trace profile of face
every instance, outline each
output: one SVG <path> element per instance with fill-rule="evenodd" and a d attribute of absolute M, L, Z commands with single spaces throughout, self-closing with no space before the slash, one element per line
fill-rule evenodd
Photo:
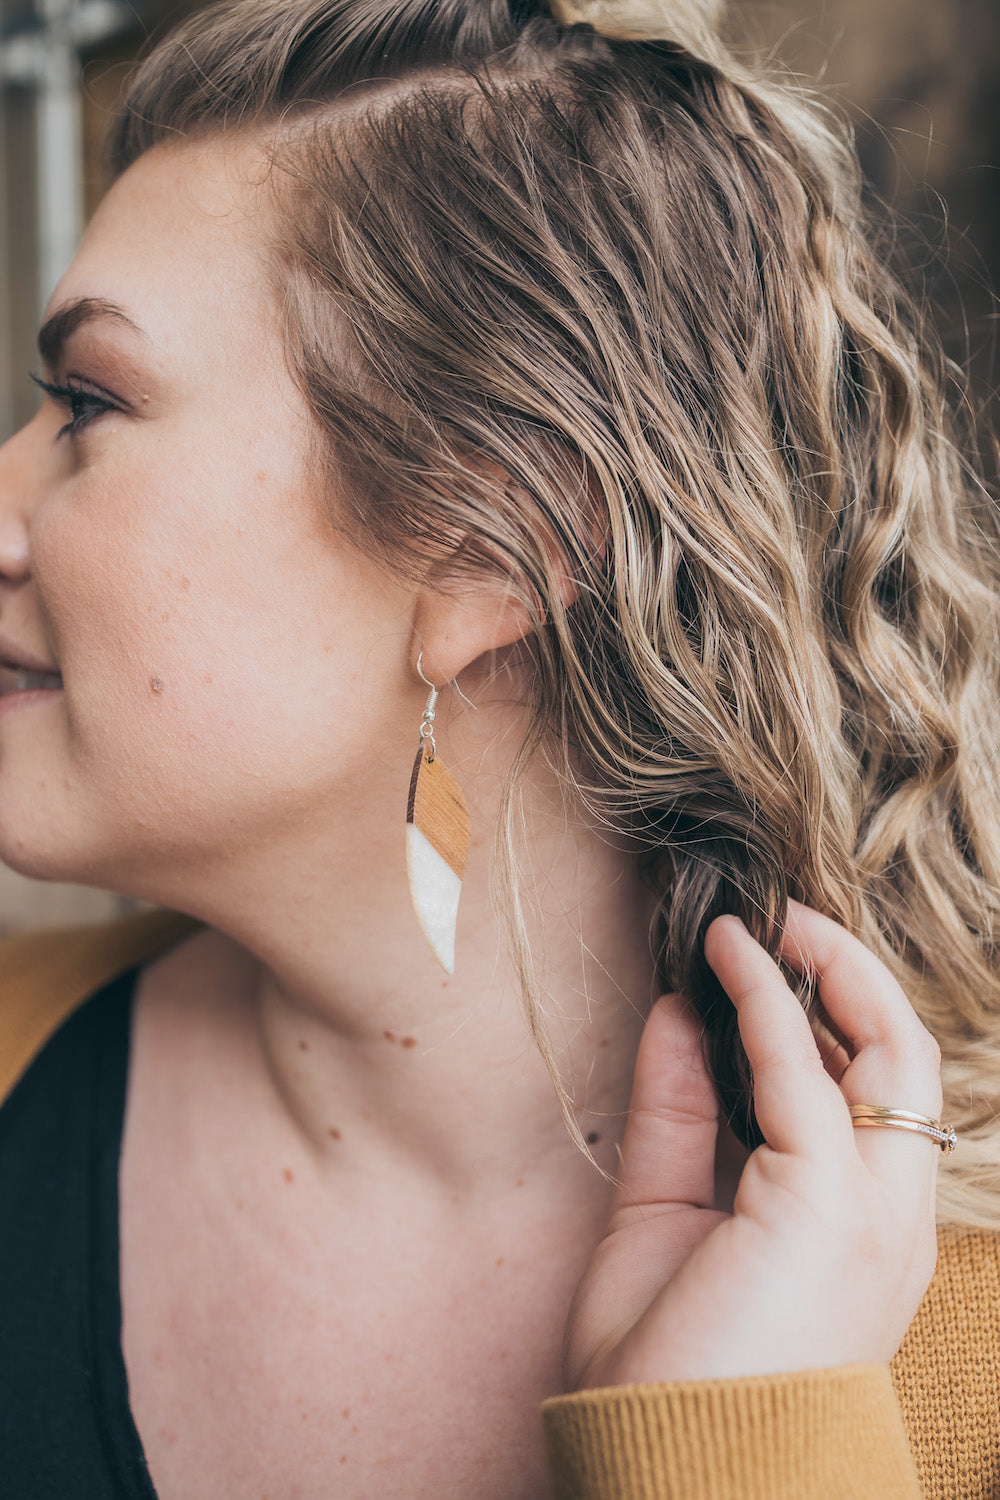
<path fill-rule="evenodd" d="M 194 875 L 237 860 L 251 841 L 257 848 L 349 821 L 375 839 L 383 823 L 398 841 L 399 808 L 388 809 L 385 787 L 412 755 L 412 592 L 331 526 L 332 495 L 306 406 L 288 371 L 264 235 L 265 193 L 243 147 L 181 144 L 147 152 L 112 188 L 90 225 L 79 254 L 52 298 L 42 342 L 49 392 L 34 420 L 0 451 L 0 656 L 5 664 L 61 673 L 58 690 L 18 692 L 8 669 L 0 702 L 0 857 L 29 874 L 102 884 L 162 900 L 176 899 Z"/>

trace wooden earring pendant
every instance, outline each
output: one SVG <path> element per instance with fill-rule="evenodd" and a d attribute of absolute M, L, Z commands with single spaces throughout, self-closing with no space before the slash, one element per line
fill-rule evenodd
<path fill-rule="evenodd" d="M 447 974 L 453 974 L 457 912 L 470 840 L 470 818 L 461 789 L 439 758 L 433 732 L 438 688 L 428 682 L 421 669 L 422 653 L 416 671 L 431 689 L 420 727 L 420 742 L 411 776 L 406 819 L 406 861 L 410 894 L 417 920 L 435 956 Z"/>

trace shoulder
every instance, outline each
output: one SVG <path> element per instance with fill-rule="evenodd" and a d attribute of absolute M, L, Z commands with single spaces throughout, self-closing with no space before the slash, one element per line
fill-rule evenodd
<path fill-rule="evenodd" d="M 891 1369 L 925 1496 L 930 1500 L 974 1493 L 961 1487 L 974 1474 L 979 1495 L 1000 1493 L 1000 1290 L 1000 1231 L 944 1225 L 939 1228 L 939 1257 L 935 1275 Z"/>
<path fill-rule="evenodd" d="M 5 1097 L 37 1053 L 62 1022 L 86 998 L 117 975 L 147 959 L 195 928 L 192 919 L 160 910 L 145 912 L 106 924 L 31 932 L 10 937 L 0 942 L 0 1099 Z"/>

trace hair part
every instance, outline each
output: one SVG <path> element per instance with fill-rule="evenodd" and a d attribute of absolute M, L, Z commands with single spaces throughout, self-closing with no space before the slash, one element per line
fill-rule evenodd
<path fill-rule="evenodd" d="M 279 205 L 274 250 L 284 293 L 291 362 L 329 451 L 348 528 L 411 573 L 449 557 L 457 573 L 504 580 L 532 615 L 534 728 L 518 764 L 542 750 L 588 809 L 639 838 L 660 909 L 655 936 L 662 987 L 686 991 L 704 1019 L 707 1055 L 727 1117 L 745 1141 L 757 1142 L 751 1079 L 730 1003 L 703 958 L 704 929 L 718 913 L 735 911 L 774 955 L 790 894 L 843 922 L 889 965 L 941 1046 L 946 1107 L 963 1149 L 941 1167 L 941 1215 L 999 1228 L 1000 1126 L 1000 769 L 996 512 L 952 434 L 943 365 L 912 307 L 872 249 L 849 140 L 798 91 L 735 59 L 696 6 L 664 6 L 664 38 L 618 39 L 556 22 L 535 0 L 228 0 L 161 43 L 136 75 L 111 140 L 116 171 L 162 141 L 258 129 L 273 142 Z M 515 777 L 498 834 L 497 878 L 535 1034 L 555 1076 L 519 905 Z M 561 569 L 575 581 L 576 602 L 563 606 Z M 807 983 L 802 998 L 821 1030 L 822 1017 Z"/>

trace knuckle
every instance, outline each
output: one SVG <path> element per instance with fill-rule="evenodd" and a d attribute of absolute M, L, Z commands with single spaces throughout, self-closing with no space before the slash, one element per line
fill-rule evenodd
<path fill-rule="evenodd" d="M 655 1129 L 691 1126 L 715 1125 L 717 1117 L 715 1110 L 708 1111 L 699 1100 L 679 1098 L 669 1103 L 646 1103 L 634 1104 L 629 1111 L 629 1121 L 647 1125 Z"/>
<path fill-rule="evenodd" d="M 765 1044 L 753 1059 L 752 1068 L 755 1075 L 787 1069 L 817 1078 L 826 1076 L 820 1052 L 810 1039 L 786 1038 L 780 1043 Z"/>
<path fill-rule="evenodd" d="M 920 1036 L 920 1046 L 922 1050 L 922 1055 L 928 1064 L 934 1068 L 935 1072 L 939 1072 L 942 1060 L 941 1048 L 936 1038 L 926 1028 L 922 1028 Z"/>
<path fill-rule="evenodd" d="M 733 984 L 730 989 L 730 995 L 735 1005 L 739 1008 L 756 1006 L 767 999 L 772 989 L 772 983 L 769 982 L 770 976 L 743 977 L 741 982 Z"/>
<path fill-rule="evenodd" d="M 921 1025 L 906 1036 L 896 1050 L 896 1056 L 909 1066 L 914 1066 L 936 1078 L 940 1075 L 942 1063 L 941 1049 L 935 1037 Z"/>
<path fill-rule="evenodd" d="M 891 1061 L 915 1064 L 936 1074 L 940 1072 L 942 1058 L 941 1049 L 936 1039 L 920 1022 L 915 1025 L 907 1025 L 904 1031 L 883 1034 L 880 1039 L 869 1044 L 870 1050 L 882 1056 L 887 1062 Z"/>

